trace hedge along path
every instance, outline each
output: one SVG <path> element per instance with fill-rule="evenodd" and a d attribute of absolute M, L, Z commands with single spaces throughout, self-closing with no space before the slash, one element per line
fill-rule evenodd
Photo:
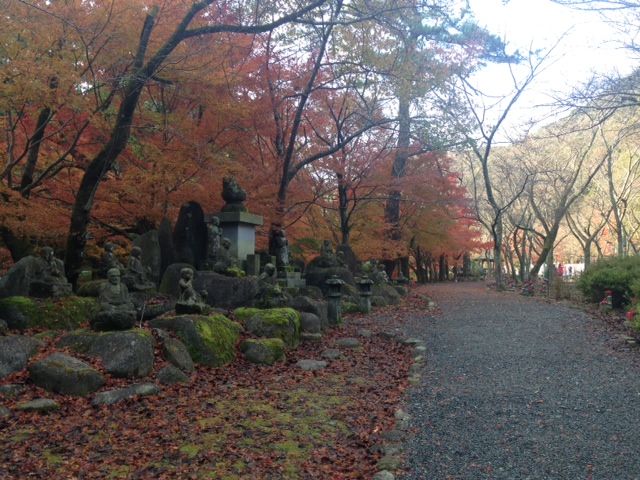
<path fill-rule="evenodd" d="M 557 303 L 507 292 L 501 293 L 486 289 L 482 282 L 422 286 L 419 291 L 438 302 L 440 313 L 433 316 L 415 316 L 403 326 L 409 334 L 423 339 L 428 350 L 420 384 L 408 395 L 413 433 L 406 446 L 408 455 L 404 478 L 427 479 L 480 479 L 485 478 L 532 479 L 640 479 L 640 351 L 597 320 L 567 303 Z"/>

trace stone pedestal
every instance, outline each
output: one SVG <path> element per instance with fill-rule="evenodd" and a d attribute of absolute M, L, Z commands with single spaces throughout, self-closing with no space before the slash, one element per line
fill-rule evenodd
<path fill-rule="evenodd" d="M 256 254 L 248 254 L 245 261 L 243 265 L 243 269 L 246 273 L 247 276 L 256 276 L 256 277 L 260 275 L 260 256 Z"/>
<path fill-rule="evenodd" d="M 222 230 L 222 237 L 230 239 L 232 243 L 230 251 L 231 255 L 236 258 L 241 262 L 245 261 L 248 255 L 255 254 L 255 227 L 263 225 L 263 217 L 245 212 L 221 212 L 205 215 L 205 221 L 210 221 L 211 217 L 217 217 L 220 221 L 220 226 Z"/>
<path fill-rule="evenodd" d="M 300 288 L 306 286 L 306 282 L 301 276 L 301 272 L 278 272 L 277 276 L 278 280 L 284 287 L 291 288 Z"/>

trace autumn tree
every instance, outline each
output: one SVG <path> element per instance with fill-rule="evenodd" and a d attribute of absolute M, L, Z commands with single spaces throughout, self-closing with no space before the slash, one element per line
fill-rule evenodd
<path fill-rule="evenodd" d="M 130 63 L 125 70 L 120 72 L 119 83 L 122 87 L 120 103 L 105 143 L 98 153 L 88 162 L 75 196 L 66 249 L 65 264 L 71 280 L 75 282 L 82 263 L 87 237 L 87 231 L 97 191 L 103 177 L 113 166 L 116 160 L 127 146 L 139 100 L 144 88 L 148 81 L 158 76 L 164 66 L 171 61 L 171 56 L 180 46 L 189 41 L 197 42 L 201 37 L 226 32 L 241 34 L 253 34 L 270 31 L 287 23 L 300 20 L 305 14 L 325 4 L 326 0 L 319 0 L 299 9 L 282 9 L 277 5 L 270 5 L 266 10 L 264 5 L 239 5 L 237 10 L 218 8 L 209 0 L 205 0 L 185 8 L 175 7 L 177 11 L 172 11 L 173 31 L 161 38 L 152 35 L 161 11 L 156 6 L 148 12 L 141 26 L 141 32 Z"/>

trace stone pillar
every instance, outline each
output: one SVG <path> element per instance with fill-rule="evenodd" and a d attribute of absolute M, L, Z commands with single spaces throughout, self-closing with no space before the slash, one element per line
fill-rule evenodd
<path fill-rule="evenodd" d="M 335 275 L 325 282 L 327 285 L 329 290 L 327 295 L 328 299 L 328 309 L 327 313 L 329 325 L 333 326 L 342 324 L 341 303 L 341 299 L 342 295 L 341 291 L 341 287 L 345 282 L 341 280 Z"/>
<path fill-rule="evenodd" d="M 244 270 L 248 276 L 260 276 L 260 256 L 256 254 L 247 254 L 244 266 Z"/>

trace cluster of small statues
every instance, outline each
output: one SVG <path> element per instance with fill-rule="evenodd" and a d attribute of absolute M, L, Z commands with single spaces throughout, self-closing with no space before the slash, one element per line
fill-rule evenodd
<path fill-rule="evenodd" d="M 29 289 L 31 295 L 48 297 L 68 295 L 72 293 L 72 286 L 69 284 L 65 275 L 64 263 L 59 259 L 54 256 L 54 250 L 50 247 L 46 246 L 41 248 L 40 255 L 35 262 L 33 276 L 33 280 L 30 282 Z"/>
<path fill-rule="evenodd" d="M 376 259 L 371 259 L 369 262 L 371 269 L 369 273 L 369 278 L 376 284 L 382 284 L 389 283 L 390 281 L 385 269 L 384 265 L 379 263 Z"/>

